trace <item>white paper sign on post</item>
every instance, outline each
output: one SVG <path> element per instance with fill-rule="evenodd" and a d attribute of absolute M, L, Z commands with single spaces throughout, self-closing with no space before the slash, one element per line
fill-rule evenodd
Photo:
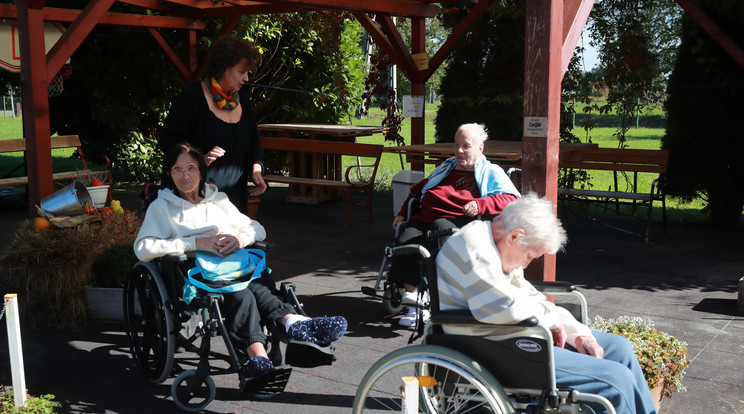
<path fill-rule="evenodd" d="M 416 96 L 404 95 L 403 98 L 403 116 L 411 118 L 423 117 L 424 100 L 424 96 Z"/>
<path fill-rule="evenodd" d="M 547 117 L 524 117 L 524 136 L 533 137 L 547 137 L 548 128 L 547 121 L 548 121 Z"/>

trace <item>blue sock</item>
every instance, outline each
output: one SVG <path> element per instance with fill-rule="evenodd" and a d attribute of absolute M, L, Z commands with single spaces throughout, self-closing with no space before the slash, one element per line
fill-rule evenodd
<path fill-rule="evenodd" d="M 326 345 L 340 338 L 346 332 L 347 326 L 347 320 L 341 316 L 335 316 L 333 317 L 320 317 L 307 319 L 293 323 L 287 330 L 289 337 L 296 340 L 312 342 L 317 344 Z"/>

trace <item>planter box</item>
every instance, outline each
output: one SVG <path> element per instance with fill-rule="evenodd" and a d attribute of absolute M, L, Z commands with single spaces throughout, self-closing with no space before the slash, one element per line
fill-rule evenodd
<path fill-rule="evenodd" d="M 89 311 L 89 315 L 92 320 L 101 321 L 123 321 L 123 288 L 104 288 L 87 286 L 85 289 L 85 300 Z"/>

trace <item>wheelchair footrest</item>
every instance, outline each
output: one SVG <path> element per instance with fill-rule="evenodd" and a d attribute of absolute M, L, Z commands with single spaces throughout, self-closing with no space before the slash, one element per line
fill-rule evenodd
<path fill-rule="evenodd" d="M 292 371 L 292 367 L 284 365 L 273 368 L 262 375 L 248 378 L 242 378 L 239 389 L 253 399 L 265 399 L 270 398 L 284 391 Z"/>
<path fill-rule="evenodd" d="M 289 340 L 287 344 L 285 355 L 285 363 L 289 365 L 304 368 L 311 368 L 326 365 L 331 365 L 336 359 L 334 355 L 335 348 L 331 345 L 323 346 L 310 342 L 305 341 Z"/>

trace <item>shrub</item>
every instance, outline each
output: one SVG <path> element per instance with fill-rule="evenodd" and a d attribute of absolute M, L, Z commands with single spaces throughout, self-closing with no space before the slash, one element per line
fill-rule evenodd
<path fill-rule="evenodd" d="M 13 389 L 0 386 L 0 409 L 3 414 L 52 414 L 58 412 L 56 409 L 57 405 L 53 400 L 55 395 L 48 394 L 37 397 L 32 397 L 28 396 L 24 407 L 15 407 Z"/>
<path fill-rule="evenodd" d="M 682 392 L 686 390 L 682 383 L 684 373 L 690 362 L 687 356 L 687 344 L 670 335 L 659 331 L 654 328 L 654 324 L 651 320 L 627 316 L 606 320 L 598 316 L 589 324 L 591 328 L 600 331 L 612 333 L 628 338 L 632 345 L 647 381 L 649 388 L 653 389 L 658 386 L 664 386 L 664 396 L 671 397 L 674 392 Z"/>

